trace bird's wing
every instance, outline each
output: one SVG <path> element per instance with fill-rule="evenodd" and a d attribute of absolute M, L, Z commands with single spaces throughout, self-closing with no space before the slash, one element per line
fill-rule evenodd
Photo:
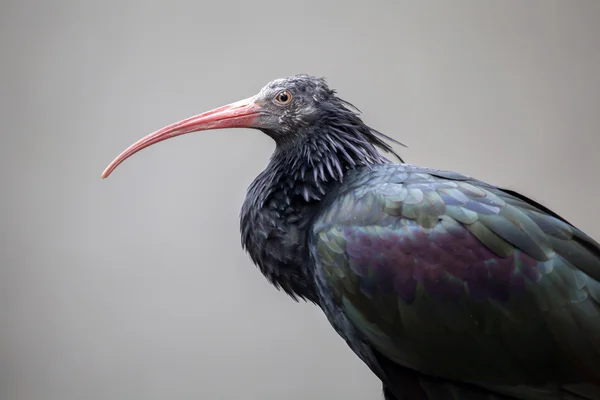
<path fill-rule="evenodd" d="M 551 211 L 520 195 L 456 174 L 402 166 L 383 172 L 367 174 L 350 185 L 325 208 L 315 223 L 311 240 L 318 273 L 326 291 L 331 292 L 333 300 L 376 353 L 395 364 L 434 377 L 470 383 L 526 398 L 558 399 L 563 397 L 535 397 L 535 386 L 558 384 L 566 393 L 586 391 L 592 394 L 577 398 L 600 399 L 597 384 L 600 380 L 600 245 Z"/>

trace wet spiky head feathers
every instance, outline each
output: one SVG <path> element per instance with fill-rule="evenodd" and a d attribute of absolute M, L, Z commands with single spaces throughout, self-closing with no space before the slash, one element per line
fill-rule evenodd
<path fill-rule="evenodd" d="M 260 129 L 275 140 L 277 146 L 269 167 L 274 171 L 283 172 L 283 179 L 291 179 L 301 187 L 301 194 L 305 201 L 319 199 L 325 189 L 324 184 L 333 181 L 342 181 L 346 170 L 361 166 L 385 163 L 389 161 L 378 152 L 378 148 L 393 155 L 402 160 L 385 140 L 399 143 L 365 124 L 360 117 L 358 108 L 337 96 L 335 90 L 329 88 L 324 79 L 304 74 L 300 74 L 270 82 L 260 91 L 257 101 L 265 111 Z M 288 104 L 282 105 L 272 99 L 284 91 L 292 98 Z"/>

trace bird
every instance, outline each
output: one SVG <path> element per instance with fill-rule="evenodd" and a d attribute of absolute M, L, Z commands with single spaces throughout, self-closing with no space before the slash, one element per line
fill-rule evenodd
<path fill-rule="evenodd" d="M 381 381 L 384 400 L 600 400 L 600 244 L 552 210 L 518 192 L 502 188 L 461 173 L 407 164 L 393 147 L 400 142 L 366 124 L 359 109 L 339 96 L 324 78 L 303 73 L 269 81 L 256 95 L 174 123 L 138 140 L 110 163 L 101 176 L 106 179 L 121 162 L 143 149 L 164 140 L 197 131 L 231 128 L 257 129 L 270 137 L 276 144 L 267 166 L 248 187 L 240 214 L 241 246 L 269 283 L 296 301 L 308 301 L 321 309 L 334 330 Z"/>

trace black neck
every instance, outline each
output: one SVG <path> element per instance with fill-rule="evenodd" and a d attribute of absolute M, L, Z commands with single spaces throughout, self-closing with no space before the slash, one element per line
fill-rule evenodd
<path fill-rule="evenodd" d="M 304 134 L 297 134 L 294 139 L 278 143 L 275 151 L 265 172 L 271 176 L 270 185 L 270 191 L 284 191 L 293 202 L 298 197 L 307 202 L 321 199 L 326 193 L 327 186 L 335 182 L 342 182 L 346 173 L 352 169 L 390 162 L 377 151 L 376 146 L 381 147 L 385 150 L 392 151 L 390 147 L 375 135 L 383 135 L 362 124 L 345 123 L 341 124 L 312 127 L 312 132 Z"/>
<path fill-rule="evenodd" d="M 267 167 L 250 186 L 241 213 L 241 224 L 242 244 L 253 260 L 270 282 L 295 298 L 303 298 L 317 303 L 317 299 L 307 245 L 310 226 L 321 207 L 322 200 L 332 188 L 342 183 L 348 171 L 390 162 L 378 152 L 372 138 L 373 132 L 363 125 L 362 130 L 346 125 L 325 127 L 318 132 L 299 136 L 296 140 L 279 143 Z"/>

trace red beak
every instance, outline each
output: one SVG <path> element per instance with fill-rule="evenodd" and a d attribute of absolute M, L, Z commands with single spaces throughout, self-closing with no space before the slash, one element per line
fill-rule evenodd
<path fill-rule="evenodd" d="M 229 128 L 250 128 L 254 126 L 260 112 L 260 108 L 254 103 L 256 96 L 217 108 L 178 122 L 163 128 L 139 140 L 124 151 L 116 158 L 112 161 L 102 174 L 103 179 L 109 176 L 116 167 L 128 158 L 139 151 L 154 144 L 173 137 L 188 133 L 205 130 Z"/>

